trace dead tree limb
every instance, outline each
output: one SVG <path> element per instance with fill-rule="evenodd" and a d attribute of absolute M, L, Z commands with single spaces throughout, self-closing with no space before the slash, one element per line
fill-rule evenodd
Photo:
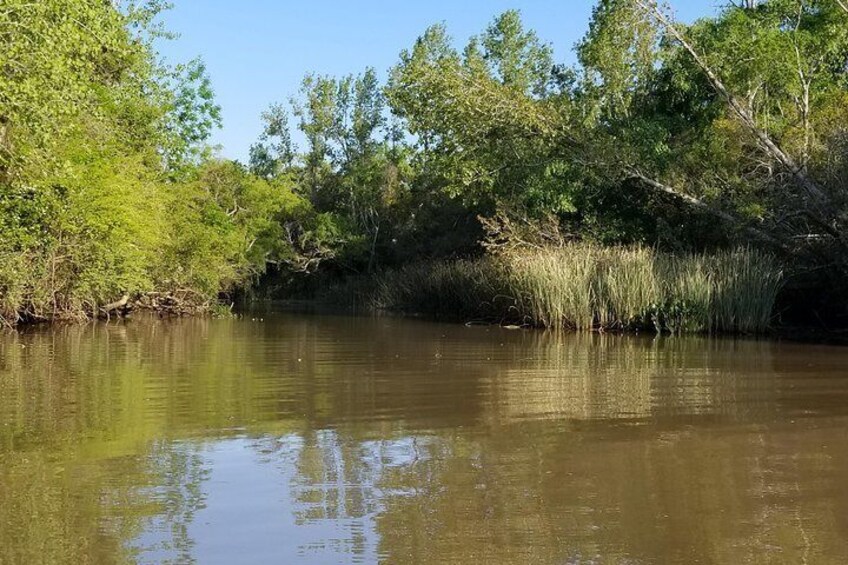
<path fill-rule="evenodd" d="M 120 299 L 114 302 L 105 305 L 100 308 L 102 314 L 106 315 L 108 317 L 110 313 L 116 310 L 122 309 L 126 307 L 128 303 L 130 298 L 128 294 L 124 294 Z"/>
<path fill-rule="evenodd" d="M 785 251 L 789 251 L 789 247 L 786 243 L 767 233 L 754 227 L 745 225 L 744 220 L 729 213 L 710 206 L 701 200 L 640 173 L 636 171 L 631 171 L 631 177 L 652 188 L 669 195 L 689 205 L 712 215 L 731 225 L 739 227 L 754 238 Z"/>

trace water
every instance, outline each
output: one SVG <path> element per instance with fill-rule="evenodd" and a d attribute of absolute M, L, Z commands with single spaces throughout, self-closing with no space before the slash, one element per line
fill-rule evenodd
<path fill-rule="evenodd" d="M 848 349 L 759 341 L 551 334 L 401 320 L 268 314 L 263 319 L 152 321 L 61 328 L 0 335 L 0 563 L 509 563 L 848 563 Z"/>

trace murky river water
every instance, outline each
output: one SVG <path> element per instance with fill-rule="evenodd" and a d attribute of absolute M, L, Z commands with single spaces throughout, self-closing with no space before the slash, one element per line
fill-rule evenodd
<path fill-rule="evenodd" d="M 125 325 L 94 325 L 0 335 L 0 563 L 432 563 L 848 563 L 848 349 L 758 341 L 550 334 L 400 320 L 278 314 L 237 320 L 136 321 Z"/>

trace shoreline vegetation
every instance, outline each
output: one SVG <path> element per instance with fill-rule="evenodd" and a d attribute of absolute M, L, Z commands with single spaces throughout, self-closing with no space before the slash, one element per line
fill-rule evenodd
<path fill-rule="evenodd" d="M 380 275 L 371 282 L 375 290 L 358 300 L 374 309 L 424 314 L 464 321 L 484 321 L 528 327 L 585 331 L 631 331 L 650 330 L 673 333 L 762 333 L 771 327 L 775 302 L 783 280 L 782 269 L 773 257 L 750 249 L 739 249 L 708 254 L 673 255 L 639 247 L 607 247 L 589 244 L 569 244 L 559 248 L 469 260 L 441 261 L 409 265 Z"/>
<path fill-rule="evenodd" d="M 690 333 L 762 333 L 776 326 L 848 328 L 848 7 L 838 0 L 804 3 L 773 1 L 732 3 L 688 25 L 653 0 L 598 0 L 572 65 L 557 63 L 553 47 L 525 25 L 515 9 L 496 16 L 486 28 L 464 42 L 450 36 L 446 23 L 431 26 L 399 56 L 382 81 L 376 68 L 342 77 L 307 74 L 298 92 L 261 112 L 262 130 L 244 163 L 217 156 L 209 137 L 222 121 L 204 62 L 164 63 L 155 47 L 170 36 L 161 22 L 167 7 L 162 1 L 6 0 L 0 17 L 0 327 L 116 316 L 134 308 L 170 315 L 226 311 L 237 297 L 304 298 L 331 294 L 379 309 L 521 326 L 578 330 Z"/>

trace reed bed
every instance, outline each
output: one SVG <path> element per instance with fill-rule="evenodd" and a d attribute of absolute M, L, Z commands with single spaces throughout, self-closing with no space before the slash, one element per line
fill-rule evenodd
<path fill-rule="evenodd" d="M 507 265 L 489 257 L 475 260 L 446 260 L 412 264 L 385 273 L 379 277 L 372 299 L 372 306 L 381 309 L 408 311 L 465 319 L 479 318 L 486 319 L 502 317 L 504 311 L 509 311 L 514 301 L 509 294 Z"/>
<path fill-rule="evenodd" d="M 707 254 L 669 254 L 642 247 L 610 247 L 581 243 L 550 249 L 475 260 L 443 261 L 416 264 L 385 273 L 380 278 L 372 302 L 378 308 L 426 313 L 459 319 L 476 319 L 540 327 L 579 330 L 623 330 L 650 329 L 675 333 L 710 332 L 757 333 L 769 328 L 776 298 L 782 284 L 782 268 L 772 256 L 746 248 Z"/>

